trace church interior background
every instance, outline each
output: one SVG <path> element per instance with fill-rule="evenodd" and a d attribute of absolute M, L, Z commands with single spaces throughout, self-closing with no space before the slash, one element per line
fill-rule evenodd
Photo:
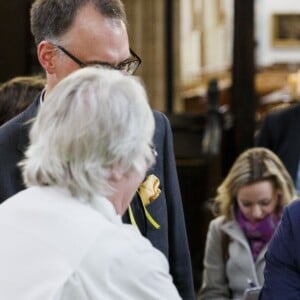
<path fill-rule="evenodd" d="M 223 178 L 235 157 L 244 149 L 252 145 L 254 136 L 265 114 L 272 109 L 292 105 L 299 100 L 300 90 L 300 2 L 295 0 L 123 0 L 128 14 L 130 45 L 142 57 L 143 63 L 138 72 L 145 84 L 153 109 L 165 112 L 170 120 L 174 137 L 174 147 L 191 251 L 196 290 L 201 282 L 203 251 L 208 223 L 212 216 L 209 209 L 209 201 L 214 195 L 216 187 Z M 41 71 L 35 55 L 36 50 L 29 30 L 29 10 L 32 0 L 0 1 L 0 32 L 2 39 L 0 50 L 0 83 L 15 76 L 33 74 Z"/>

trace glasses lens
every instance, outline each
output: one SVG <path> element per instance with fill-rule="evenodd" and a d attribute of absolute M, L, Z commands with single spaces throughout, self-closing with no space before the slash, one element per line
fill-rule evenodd
<path fill-rule="evenodd" d="M 134 60 L 128 63 L 128 73 L 133 74 L 135 73 L 138 68 L 140 64 L 141 63 L 137 60 Z"/>
<path fill-rule="evenodd" d="M 131 60 L 133 61 L 129 61 L 123 64 L 119 65 L 119 67 L 118 69 L 122 72 L 129 75 L 133 75 L 138 68 L 140 63 L 139 62 L 138 60 Z"/>
<path fill-rule="evenodd" d="M 105 69 L 113 70 L 115 69 L 113 65 L 108 64 L 104 63 L 98 63 L 96 64 L 90 64 L 89 66 L 102 69 L 104 68 Z"/>

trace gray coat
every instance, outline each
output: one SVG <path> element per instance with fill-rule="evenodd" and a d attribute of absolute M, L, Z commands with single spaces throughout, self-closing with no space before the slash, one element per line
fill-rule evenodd
<path fill-rule="evenodd" d="M 229 221 L 224 223 L 224 217 L 222 216 L 211 221 L 207 235 L 204 262 L 203 282 L 198 299 L 205 300 L 211 299 L 215 300 L 232 299 L 241 299 L 245 289 L 249 287 L 248 280 L 250 280 L 256 285 L 262 286 L 264 280 L 263 275 L 264 265 L 265 267 L 264 255 L 266 251 L 266 245 L 257 258 L 256 262 L 254 262 L 248 242 L 242 230 L 239 225 L 235 220 Z M 222 240 L 223 233 L 226 233 L 230 239 L 228 253 L 229 257 L 226 263 L 224 260 Z M 232 294 L 230 298 L 230 289 Z"/>

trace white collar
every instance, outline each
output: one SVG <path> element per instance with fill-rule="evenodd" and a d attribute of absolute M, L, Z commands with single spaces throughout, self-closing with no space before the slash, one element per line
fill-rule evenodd
<path fill-rule="evenodd" d="M 95 196 L 90 202 L 89 200 L 89 205 L 98 212 L 110 221 L 114 223 L 121 224 L 122 224 L 122 220 L 121 216 L 117 214 L 115 209 L 112 203 L 106 198 L 102 196 Z"/>
<path fill-rule="evenodd" d="M 41 106 L 44 101 L 46 89 L 45 87 L 41 92 L 40 97 L 40 104 Z"/>

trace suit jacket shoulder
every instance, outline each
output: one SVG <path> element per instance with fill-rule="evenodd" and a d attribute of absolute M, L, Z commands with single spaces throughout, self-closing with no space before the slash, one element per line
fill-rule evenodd
<path fill-rule="evenodd" d="M 296 174 L 298 166 L 300 150 L 300 140 L 298 137 L 300 130 L 300 103 L 292 106 L 288 108 L 276 111 L 271 113 L 266 116 L 259 133 L 257 141 L 257 146 L 265 147 L 271 150 L 277 154 L 282 161 L 289 172 L 291 176 L 295 181 L 296 177 Z"/>
<path fill-rule="evenodd" d="M 300 271 L 300 238 L 298 232 L 299 232 L 300 220 L 299 216 L 300 212 L 300 201 L 298 200 L 288 205 L 284 210 L 283 216 L 280 224 L 271 241 L 266 254 L 266 267 L 264 273 L 265 279 L 265 283 L 261 294 L 260 299 L 265 300 L 298 299 L 300 295 L 299 289 Z"/>
<path fill-rule="evenodd" d="M 259 134 L 258 141 L 258 145 L 267 147 L 272 150 L 276 152 L 276 148 L 279 148 L 278 143 L 283 136 L 287 133 L 287 130 L 291 130 L 293 132 L 299 132 L 298 130 L 300 127 L 299 123 L 300 117 L 300 103 L 284 109 L 278 110 L 270 113 L 266 116 L 264 120 Z"/>
<path fill-rule="evenodd" d="M 40 94 L 31 105 L 23 112 L 0 127 L 0 199 L 0 203 L 24 188 L 20 170 L 17 165 L 23 158 L 24 152 L 28 143 L 28 136 L 31 123 L 29 122 L 36 114 L 39 104 Z"/>
<path fill-rule="evenodd" d="M 35 100 L 28 108 L 18 115 L 4 124 L 0 127 L 0 144 L 2 145 L 8 143 L 20 142 L 19 141 L 18 137 L 19 139 L 20 133 L 24 130 L 26 130 L 27 135 L 30 125 L 30 120 L 35 117 L 38 108 L 39 106 L 40 96 L 41 95 L 37 96 Z M 28 139 L 24 139 L 25 142 L 25 140 L 29 140 Z M 23 140 L 22 138 L 21 141 L 23 141 Z"/>

